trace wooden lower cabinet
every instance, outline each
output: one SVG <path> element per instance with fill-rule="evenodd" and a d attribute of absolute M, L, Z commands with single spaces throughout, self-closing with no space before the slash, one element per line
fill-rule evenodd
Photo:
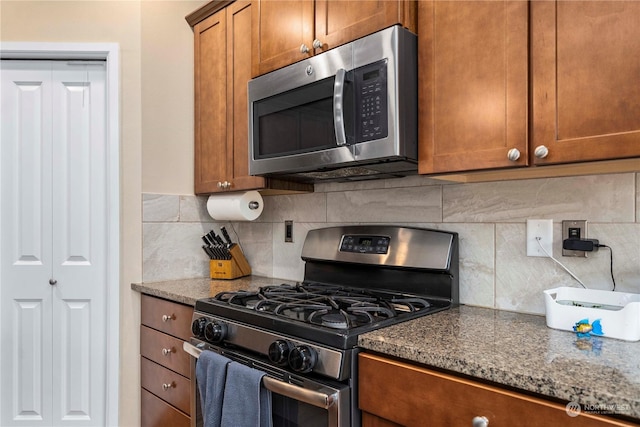
<path fill-rule="evenodd" d="M 564 405 L 463 378 L 431 370 L 424 367 L 362 352 L 359 356 L 359 405 L 362 412 L 362 427 L 395 427 L 400 426 L 431 427 L 472 426 L 473 417 L 482 416 L 488 418 L 488 425 L 492 427 L 582 427 L 631 426 L 635 425 L 610 418 L 582 413 L 576 417 L 568 416 Z"/>
<path fill-rule="evenodd" d="M 141 361 L 141 426 L 146 427 L 189 427 L 191 419 L 191 389 L 192 380 L 190 356 L 182 350 L 182 343 L 191 337 L 191 322 L 193 307 L 146 295 L 142 295 L 141 307 L 140 347 Z"/>
<path fill-rule="evenodd" d="M 141 427 L 156 427 L 160 426 L 175 427 L 190 427 L 190 417 L 175 408 L 151 393 L 143 389 L 141 402 L 142 404 L 142 417 Z"/>

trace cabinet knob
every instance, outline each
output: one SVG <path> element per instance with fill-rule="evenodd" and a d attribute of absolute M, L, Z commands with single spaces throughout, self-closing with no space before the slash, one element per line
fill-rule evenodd
<path fill-rule="evenodd" d="M 170 315 L 166 315 L 166 314 L 162 316 L 162 321 L 165 322 L 176 319 L 174 318 L 176 317 L 172 314 Z"/>
<path fill-rule="evenodd" d="M 173 382 L 171 383 L 164 383 L 162 384 L 162 388 L 166 391 L 171 389 L 171 388 L 175 387 L 175 383 Z"/>
<path fill-rule="evenodd" d="M 162 350 L 162 354 L 165 356 L 167 356 L 174 352 L 172 348 L 163 348 Z"/>
<path fill-rule="evenodd" d="M 217 187 L 220 189 L 227 189 L 231 187 L 231 183 L 227 181 L 223 181 L 225 182 L 219 182 L 217 183 Z"/>
<path fill-rule="evenodd" d="M 520 152 L 517 148 L 513 148 L 508 151 L 508 155 L 507 156 L 510 161 L 517 161 L 520 157 Z"/>
<path fill-rule="evenodd" d="M 489 423 L 489 421 L 486 417 L 482 416 L 477 416 L 473 418 L 472 423 L 472 427 L 488 427 Z"/>
<path fill-rule="evenodd" d="M 314 49 L 318 49 L 322 48 L 323 44 L 320 40 L 316 39 L 315 38 L 312 45 Z"/>
<path fill-rule="evenodd" d="M 49 284 L 53 286 L 57 284 L 57 280 L 52 278 L 52 279 L 49 280 Z"/>
<path fill-rule="evenodd" d="M 306 44 L 302 44 L 300 47 L 300 52 L 303 54 L 309 53 L 310 50 Z"/>
<path fill-rule="evenodd" d="M 542 145 L 535 147 L 534 153 L 535 157 L 541 159 L 546 158 L 549 153 L 549 151 L 547 147 L 543 145 Z"/>

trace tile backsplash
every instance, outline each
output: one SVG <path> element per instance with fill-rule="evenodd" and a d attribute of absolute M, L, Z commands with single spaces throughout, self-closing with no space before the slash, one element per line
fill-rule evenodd
<path fill-rule="evenodd" d="M 300 255 L 306 232 L 311 229 L 336 225 L 364 223 L 383 223 L 442 229 L 458 232 L 460 237 L 460 295 L 461 303 L 529 313 L 544 314 L 543 290 L 559 286 L 579 286 L 575 280 L 549 258 L 526 257 L 526 219 L 552 219 L 554 223 L 553 255 L 585 283 L 589 289 L 611 289 L 610 252 L 604 247 L 585 258 L 562 257 L 561 221 L 587 219 L 589 236 L 612 248 L 616 291 L 640 293 L 640 173 L 618 174 L 462 184 L 445 182 L 420 176 L 378 181 L 319 184 L 314 193 L 293 195 L 264 196 L 265 208 L 260 218 L 252 222 L 215 223 L 206 212 L 206 197 L 150 194 L 143 194 L 143 278 L 144 282 L 208 276 L 208 260 L 201 248 L 201 235 L 224 224 L 235 240 L 239 240 L 255 274 L 291 280 L 301 280 L 305 269 Z M 284 220 L 294 220 L 294 243 L 284 243 Z"/>

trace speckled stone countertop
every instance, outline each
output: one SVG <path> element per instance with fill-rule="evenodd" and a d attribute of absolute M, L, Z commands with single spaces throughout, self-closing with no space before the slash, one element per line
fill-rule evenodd
<path fill-rule="evenodd" d="M 134 283 L 130 286 L 135 291 L 189 305 L 195 305 L 195 300 L 215 296 L 218 292 L 243 290 L 250 291 L 254 291 L 262 286 L 275 285 L 285 283 L 295 283 L 287 280 L 269 278 L 258 276 L 248 276 L 230 280 L 212 280 L 208 278 L 201 278 L 174 280 L 157 282 L 139 283 Z"/>
<path fill-rule="evenodd" d="M 359 337 L 359 344 L 362 348 L 461 374 L 567 401 L 579 402 L 583 408 L 607 414 L 618 414 L 640 420 L 640 342 L 629 342 L 607 338 L 579 339 L 574 333 L 547 328 L 545 317 L 469 306 L 462 306 L 364 334 Z M 254 290 L 261 286 L 294 282 L 257 276 L 249 276 L 232 280 L 212 280 L 205 278 L 131 284 L 132 290 L 194 306 L 196 300 L 209 297 L 223 291 Z"/>
<path fill-rule="evenodd" d="M 359 345 L 363 348 L 404 359 L 567 401 L 579 402 L 584 411 L 622 415 L 640 420 L 640 342 L 630 342 L 607 338 L 578 338 L 575 333 L 547 328 L 545 317 L 469 306 L 461 306 L 452 309 L 364 334 L 359 337 Z"/>

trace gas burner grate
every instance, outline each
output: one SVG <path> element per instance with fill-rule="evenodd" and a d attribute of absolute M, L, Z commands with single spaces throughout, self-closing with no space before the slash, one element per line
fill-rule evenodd
<path fill-rule="evenodd" d="M 429 308 L 431 303 L 421 298 L 380 291 L 374 291 L 365 289 L 315 283 L 299 283 L 294 285 L 286 284 L 264 287 L 255 292 L 224 292 L 214 296 L 215 300 L 231 305 L 267 314 L 334 329 L 350 329 L 396 317 L 405 313 L 412 313 Z"/>

